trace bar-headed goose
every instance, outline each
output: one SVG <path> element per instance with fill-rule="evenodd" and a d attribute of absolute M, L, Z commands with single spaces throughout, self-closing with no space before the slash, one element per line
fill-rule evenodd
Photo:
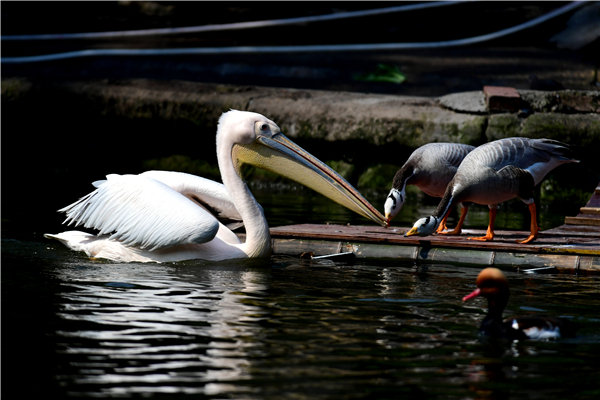
<path fill-rule="evenodd" d="M 405 163 L 397 172 L 393 181 L 393 186 L 384 204 L 385 215 L 388 225 L 401 209 L 406 199 L 405 189 L 407 185 L 414 185 L 430 196 L 441 198 L 444 194 L 447 186 L 454 176 L 460 164 L 467 154 L 476 148 L 470 145 L 451 143 L 431 143 L 420 147 L 413 152 Z M 443 232 L 447 234 L 457 234 L 461 232 L 461 228 L 468 209 L 468 204 L 463 204 L 460 221 L 453 232 Z M 441 233 L 446 227 L 445 223 L 449 212 L 441 223 L 437 233 Z"/>
<path fill-rule="evenodd" d="M 447 187 L 442 199 L 433 215 L 417 220 L 413 227 L 405 236 L 419 235 L 424 236 L 432 234 L 453 205 L 459 202 L 471 202 L 489 206 L 489 225 L 485 236 L 471 239 L 485 241 L 493 241 L 494 233 L 493 228 L 498 204 L 516 197 L 528 204 L 531 215 L 531 233 L 527 238 L 519 243 L 528 243 L 537 238 L 538 228 L 536 217 L 536 208 L 533 197 L 533 189 L 551 170 L 564 163 L 580 162 L 569 157 L 570 150 L 563 143 L 548 139 L 506 138 L 484 144 L 469 153 L 460 165 L 454 177 Z"/>

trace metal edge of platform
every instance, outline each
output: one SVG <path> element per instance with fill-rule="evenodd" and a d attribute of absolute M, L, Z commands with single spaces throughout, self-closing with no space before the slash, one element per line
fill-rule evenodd
<path fill-rule="evenodd" d="M 600 256 L 589 254 L 562 254 L 540 253 L 541 254 L 499 251 L 463 249 L 427 246 L 378 244 L 360 242 L 283 238 L 272 238 L 273 255 L 299 256 L 303 253 L 309 252 L 316 256 L 346 252 L 352 252 L 357 258 L 372 259 L 392 259 L 404 262 L 427 263 L 445 263 L 466 265 L 493 266 L 498 268 L 528 270 L 543 268 L 544 269 L 554 269 L 558 272 L 579 273 L 600 273 Z"/>

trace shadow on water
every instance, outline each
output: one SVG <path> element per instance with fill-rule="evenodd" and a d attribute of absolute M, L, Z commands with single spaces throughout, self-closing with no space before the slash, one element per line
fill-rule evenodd
<path fill-rule="evenodd" d="M 20 240 L 5 238 L 2 242 L 2 276 L 4 389 L 77 397 L 108 397 L 290 399 L 418 398 L 457 399 L 552 398 L 593 398 L 598 395 L 600 333 L 598 277 L 526 274 L 506 271 L 513 291 L 507 313 L 541 312 L 573 318 L 583 325 L 578 338 L 554 341 L 505 343 L 482 341 L 476 331 L 486 309 L 482 300 L 463 305 L 461 298 L 472 290 L 479 269 L 446 265 L 414 265 L 378 260 L 341 263 L 282 257 L 250 262 L 211 263 L 196 261 L 168 264 L 119 264 L 92 260 L 37 237 Z M 30 389 L 32 380 L 40 384 Z"/>

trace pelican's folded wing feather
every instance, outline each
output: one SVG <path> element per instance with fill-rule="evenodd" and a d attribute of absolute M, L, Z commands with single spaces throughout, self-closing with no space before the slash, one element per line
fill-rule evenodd
<path fill-rule="evenodd" d="M 182 194 L 172 189 L 163 183 L 147 176 L 137 175 L 114 175 L 107 175 L 107 180 L 93 182 L 97 189 L 78 201 L 60 210 L 67 214 L 67 223 L 99 230 L 99 234 L 111 234 L 111 239 L 118 240 L 129 246 L 138 246 L 143 249 L 153 250 L 182 244 L 205 243 L 213 239 L 219 229 L 219 223 L 216 218 Z"/>
<path fill-rule="evenodd" d="M 212 214 L 223 224 L 232 230 L 237 228 L 243 226 L 242 218 L 232 201 L 228 192 L 223 184 L 197 176 L 181 172 L 163 171 L 148 171 L 139 175 L 152 178 L 161 182 L 199 204 Z"/>

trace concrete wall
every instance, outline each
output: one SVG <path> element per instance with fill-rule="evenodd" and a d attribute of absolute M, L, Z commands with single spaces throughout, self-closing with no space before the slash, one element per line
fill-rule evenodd
<path fill-rule="evenodd" d="M 456 93 L 441 98 L 415 97 L 245 86 L 233 86 L 177 81 L 154 81 L 150 80 L 38 82 L 20 78 L 2 78 L 2 126 L 5 139 L 22 127 L 29 131 L 58 130 L 46 144 L 46 150 L 67 158 L 64 147 L 68 146 L 75 159 L 82 149 L 102 163 L 133 167 L 133 170 L 164 166 L 165 159 L 175 154 L 185 155 L 181 162 L 196 165 L 197 169 L 187 172 L 208 174 L 218 179 L 214 154 L 214 136 L 217 121 L 221 113 L 231 108 L 259 112 L 276 121 L 286 135 L 323 160 L 344 168 L 343 174 L 356 186 L 364 173 L 379 176 L 380 180 L 362 179 L 363 186 L 389 186 L 395 171 L 415 148 L 430 142 L 456 142 L 478 145 L 488 141 L 510 136 L 545 137 L 560 140 L 573 146 L 582 162 L 578 174 L 589 175 L 589 186 L 594 187 L 600 173 L 595 157 L 600 146 L 600 92 L 580 92 L 570 91 L 552 92 L 520 91 L 519 110 L 488 110 L 483 92 Z M 172 167 L 186 170 L 190 165 L 177 166 L 177 161 L 171 159 Z M 203 168 L 195 159 L 206 160 Z"/>

